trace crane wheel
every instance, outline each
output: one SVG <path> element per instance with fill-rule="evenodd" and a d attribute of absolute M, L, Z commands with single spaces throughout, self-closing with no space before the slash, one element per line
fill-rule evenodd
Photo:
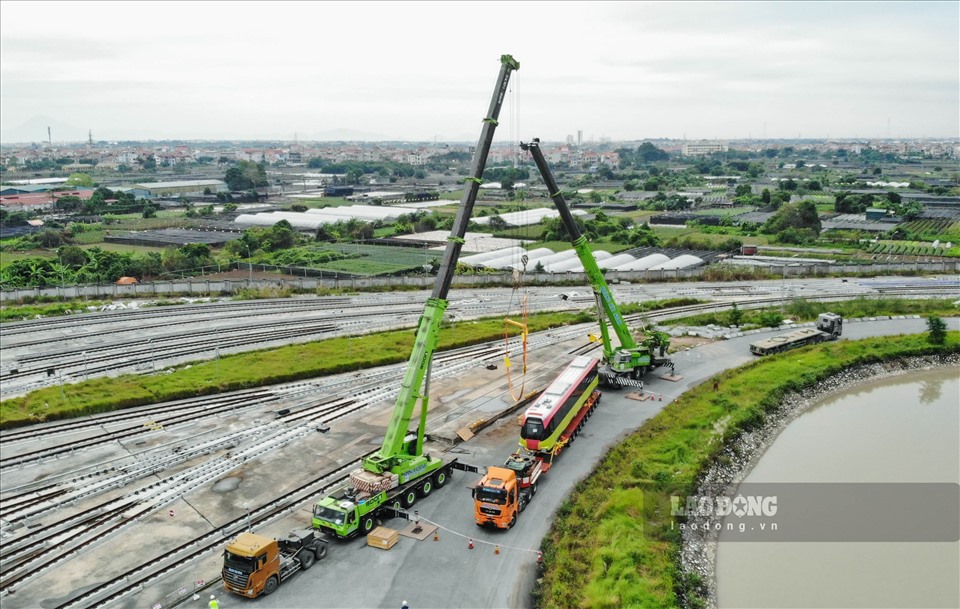
<path fill-rule="evenodd" d="M 415 490 L 411 489 L 404 495 L 403 500 L 403 504 L 404 508 L 410 508 L 416 503 L 417 495 Z"/>
<path fill-rule="evenodd" d="M 362 530 L 364 534 L 369 534 L 373 530 L 375 523 L 373 516 L 367 516 L 362 519 L 361 524 Z"/>
<path fill-rule="evenodd" d="M 430 495 L 433 489 L 433 483 L 432 479 L 429 479 L 421 485 L 418 490 L 418 493 L 421 498 L 425 498 Z"/>
<path fill-rule="evenodd" d="M 443 470 L 439 471 L 434 477 L 435 483 L 437 488 L 441 488 L 446 484 L 447 480 L 447 472 Z"/>

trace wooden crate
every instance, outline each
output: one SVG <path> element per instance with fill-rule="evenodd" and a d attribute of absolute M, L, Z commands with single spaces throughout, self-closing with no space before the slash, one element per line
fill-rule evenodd
<path fill-rule="evenodd" d="M 386 527 L 380 526 L 367 535 L 367 545 L 387 550 L 394 546 L 399 540 L 400 536 L 398 531 Z"/>

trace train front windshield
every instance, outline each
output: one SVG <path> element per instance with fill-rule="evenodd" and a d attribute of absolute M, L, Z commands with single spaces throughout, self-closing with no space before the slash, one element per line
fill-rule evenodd
<path fill-rule="evenodd" d="M 525 421 L 521 431 L 521 437 L 526 440 L 544 440 L 544 426 L 542 422 L 539 418 L 528 417 Z"/>

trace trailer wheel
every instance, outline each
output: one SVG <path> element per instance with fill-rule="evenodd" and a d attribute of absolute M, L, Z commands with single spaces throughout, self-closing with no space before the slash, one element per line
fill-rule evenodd
<path fill-rule="evenodd" d="M 418 488 L 418 493 L 421 498 L 425 498 L 430 495 L 433 489 L 433 483 L 432 479 L 428 479 Z"/>
<path fill-rule="evenodd" d="M 315 557 L 314 553 L 307 549 L 302 549 L 298 555 L 302 570 L 307 570 L 312 567 L 315 561 Z"/>
<path fill-rule="evenodd" d="M 409 508 L 413 506 L 416 502 L 416 492 L 413 488 L 404 495 L 403 500 L 403 505 L 405 508 Z"/>
<path fill-rule="evenodd" d="M 271 576 L 266 582 L 264 586 L 263 593 L 265 595 L 269 595 L 273 593 L 278 588 L 279 582 L 277 576 Z"/>
<path fill-rule="evenodd" d="M 436 474 L 434 478 L 437 488 L 442 488 L 446 484 L 447 480 L 447 474 L 445 470 L 441 470 Z"/>
<path fill-rule="evenodd" d="M 324 543 L 319 545 L 315 548 L 314 552 L 316 560 L 321 560 L 325 558 L 327 553 L 327 545 Z"/>

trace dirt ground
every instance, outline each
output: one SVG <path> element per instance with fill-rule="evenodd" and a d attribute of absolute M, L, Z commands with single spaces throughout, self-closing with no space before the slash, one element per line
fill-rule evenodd
<path fill-rule="evenodd" d="M 679 337 L 672 337 L 670 340 L 670 345 L 673 350 L 680 349 L 694 348 L 706 344 L 716 342 L 717 339 L 713 339 L 700 336 L 683 336 Z"/>

